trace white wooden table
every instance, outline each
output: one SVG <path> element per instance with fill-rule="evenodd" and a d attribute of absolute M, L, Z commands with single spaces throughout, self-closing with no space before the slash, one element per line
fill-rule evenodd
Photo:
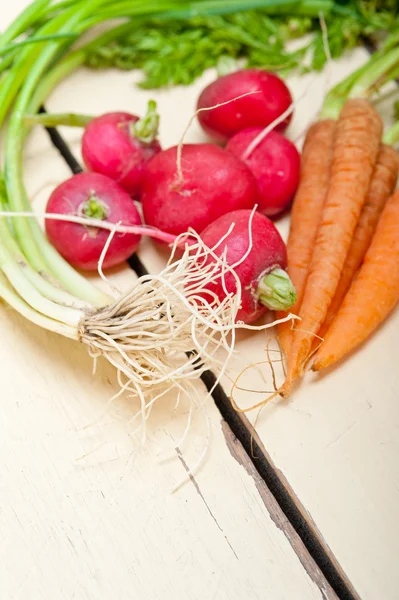
<path fill-rule="evenodd" d="M 0 409 L 0 598 L 6 600 L 75 600 L 228 600 L 310 600 L 337 597 L 329 582 L 331 573 L 314 551 L 316 539 L 344 582 L 347 597 L 384 600 L 399 599 L 399 571 L 396 564 L 399 551 L 399 427 L 397 349 L 398 312 L 361 352 L 328 377 L 305 382 L 290 402 L 274 401 L 261 412 L 257 424 L 259 454 L 252 461 L 210 398 L 206 408 L 212 432 L 207 460 L 198 474 L 172 495 L 171 491 L 200 456 L 208 440 L 205 413 L 197 413 L 187 442 L 176 453 L 175 446 L 186 425 L 187 411 L 184 406 L 173 412 L 173 397 L 153 412 L 146 444 L 142 447 L 130 421 L 137 407 L 122 402 L 109 406 L 108 401 L 117 388 L 113 369 L 103 362 L 93 377 L 91 360 L 83 347 L 34 327 L 2 304 L 0 311 L 1 332 L 0 363 L 2 386 Z M 161 141 L 165 147 L 176 143 L 193 111 L 198 90 L 215 75 L 210 72 L 192 87 L 156 93 L 139 90 L 134 86 L 138 73 L 95 73 L 82 69 L 63 82 L 46 103 L 47 110 L 98 114 L 112 109 L 142 113 L 150 96 L 156 98 L 162 116 Z M 26 147 L 25 180 L 36 209 L 43 208 L 51 188 L 70 175 L 69 167 L 52 146 L 44 130 L 35 130 Z M 290 85 L 297 98 L 311 82 L 308 98 L 299 103 L 290 133 L 295 138 L 317 110 L 326 87 L 324 77 L 291 78 Z M 265 360 L 265 333 L 243 337 L 238 346 L 248 363 Z M 331 84 L 368 58 L 361 49 L 334 65 Z M 314 539 L 307 550 L 296 530 L 298 519 L 288 511 L 291 521 L 284 515 L 288 501 L 301 512 Z M 165 259 L 149 244 L 144 242 L 139 257 L 151 272 L 161 268 Z M 0 23 L 3 28 L 28 1 L 22 0 L 0 6 Z M 135 273 L 127 267 L 114 271 L 110 278 L 125 290 L 135 283 Z M 80 130 L 59 129 L 79 160 Z M 259 473 L 271 469 L 280 506 Z M 205 140 L 196 123 L 187 135 L 187 141 Z M 252 405 L 259 397 L 249 393 L 239 396 L 241 405 Z M 245 433 L 256 414 L 250 413 L 241 422 Z M 244 365 L 235 362 L 228 375 L 233 376 Z M 287 221 L 278 225 L 286 233 Z"/>

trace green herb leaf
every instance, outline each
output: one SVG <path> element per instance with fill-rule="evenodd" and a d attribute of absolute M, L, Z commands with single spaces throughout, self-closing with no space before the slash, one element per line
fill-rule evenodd
<path fill-rule="evenodd" d="M 304 0 L 290 4 L 284 3 L 279 11 L 270 14 L 264 9 L 242 11 L 231 14 L 204 16 L 178 20 L 154 19 L 134 24 L 130 33 L 88 54 L 86 63 L 93 68 L 143 69 L 144 78 L 139 85 L 149 89 L 181 84 L 190 84 L 208 68 L 217 66 L 220 60 L 230 59 L 230 64 L 239 59 L 245 59 L 245 65 L 279 71 L 285 74 L 299 68 L 301 72 L 320 71 L 327 61 L 319 20 L 316 16 L 322 9 L 326 22 L 329 46 L 332 58 L 338 58 L 348 49 L 358 44 L 361 39 L 381 29 L 395 29 L 397 6 L 396 0 L 341 0 L 337 2 L 321 0 Z M 298 49 L 290 50 L 287 43 L 294 38 L 300 38 L 306 34 L 311 34 Z"/>

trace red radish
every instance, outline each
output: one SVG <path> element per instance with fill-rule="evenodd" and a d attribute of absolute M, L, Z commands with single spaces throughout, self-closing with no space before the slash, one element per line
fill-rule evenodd
<path fill-rule="evenodd" d="M 210 248 L 214 248 L 228 231 L 232 223 L 235 224 L 233 230 L 214 251 L 217 256 L 221 256 L 227 247 L 226 261 L 230 266 L 241 263 L 233 268 L 241 283 L 241 307 L 235 320 L 250 323 L 256 320 L 269 309 L 280 310 L 279 306 L 284 306 L 286 311 L 295 302 L 296 296 L 293 286 L 285 270 L 287 263 L 286 247 L 279 233 L 273 223 L 265 215 L 249 210 L 238 210 L 224 215 L 208 226 L 201 234 L 202 241 Z M 217 295 L 222 302 L 225 297 L 222 279 L 208 285 L 208 289 Z M 237 287 L 236 281 L 232 273 L 226 272 L 224 279 L 225 285 L 228 292 L 235 292 Z M 240 263 L 250 246 L 250 233 L 251 216 L 252 247 L 245 259 Z"/>
<path fill-rule="evenodd" d="M 88 170 L 103 174 L 118 182 L 131 196 L 136 196 L 139 192 L 144 168 L 147 161 L 162 150 L 157 138 L 159 121 L 155 102 L 150 101 L 148 105 L 148 111 L 145 117 L 141 119 L 134 115 L 123 112 L 108 113 L 93 119 L 86 127 L 83 135 L 82 146 L 82 153 L 85 164 Z"/>
<path fill-rule="evenodd" d="M 199 112 L 198 119 L 203 129 L 216 140 L 223 142 L 242 129 L 257 126 L 264 128 L 271 123 L 285 111 L 292 103 L 292 96 L 286 84 L 275 74 L 258 69 L 243 69 L 220 77 L 205 88 L 198 99 L 197 110 L 211 107 L 222 103 L 229 102 L 225 105 Z M 275 128 L 284 131 L 290 120 L 290 115 Z M 232 100 L 245 94 L 249 94 L 243 97 Z"/>
<path fill-rule="evenodd" d="M 271 131 L 250 154 L 248 158 L 244 158 L 245 152 L 252 141 L 264 130 L 260 126 L 243 130 L 234 135 L 228 142 L 226 149 L 243 160 L 248 166 L 256 179 L 258 190 L 258 208 L 264 214 L 270 216 L 278 214 L 288 207 L 297 189 L 300 175 L 300 156 L 294 144 L 277 131 Z"/>
<path fill-rule="evenodd" d="M 141 198 L 145 223 L 163 231 L 177 235 L 187 231 L 189 227 L 199 232 L 224 213 L 234 210 L 253 207 L 256 202 L 256 184 L 253 176 L 245 164 L 230 153 L 217 146 L 209 144 L 189 144 L 182 147 L 182 181 L 177 168 L 177 147 L 173 147 L 155 156 L 148 164 L 143 178 Z"/>
<path fill-rule="evenodd" d="M 141 218 L 129 194 L 115 182 L 102 174 L 88 173 L 80 173 L 63 182 L 52 192 L 47 205 L 46 212 L 67 215 L 72 215 L 105 220 L 111 223 L 120 222 L 124 225 L 141 225 Z M 46 219 L 45 226 L 47 235 L 52 244 L 69 263 L 82 270 L 97 270 L 99 258 L 110 234 L 110 231 L 75 223 Z M 134 253 L 140 241 L 140 236 L 129 233 L 115 233 L 105 257 L 103 268 L 107 268 L 120 264 Z"/>

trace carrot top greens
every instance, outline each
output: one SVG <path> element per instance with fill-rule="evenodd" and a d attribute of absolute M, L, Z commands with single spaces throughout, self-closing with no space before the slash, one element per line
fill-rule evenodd
<path fill-rule="evenodd" d="M 325 66 L 326 60 L 319 20 L 321 12 L 326 21 L 330 51 L 333 58 L 337 58 L 367 37 L 381 30 L 388 31 L 394 28 L 399 9 L 395 0 L 334 2 L 329 0 L 307 0 L 300 2 L 282 2 L 264 1 L 240 3 L 244 8 L 259 7 L 252 10 L 243 10 L 230 14 L 230 3 L 217 1 L 188 3 L 187 6 L 195 6 L 195 17 L 170 19 L 176 12 L 149 19 L 142 18 L 134 23 L 118 37 L 106 44 L 97 47 L 86 56 L 86 64 L 94 68 L 115 67 L 126 70 L 141 68 L 145 75 L 139 86 L 146 88 L 157 88 L 169 85 L 190 84 L 207 68 L 218 65 L 228 57 L 235 60 L 243 59 L 247 67 L 260 67 L 278 71 L 286 74 L 295 69 L 319 71 Z M 294 49 L 287 48 L 287 42 L 306 34 L 311 34 Z M 219 10 L 224 3 L 225 11 Z M 214 14 L 219 11 L 227 14 Z"/>

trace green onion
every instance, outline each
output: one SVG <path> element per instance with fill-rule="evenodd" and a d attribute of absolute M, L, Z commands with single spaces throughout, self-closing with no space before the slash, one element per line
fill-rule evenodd
<path fill-rule="evenodd" d="M 398 121 L 385 132 L 383 138 L 384 143 L 391 145 L 395 145 L 399 143 L 399 121 Z"/>
<path fill-rule="evenodd" d="M 24 119 L 24 125 L 28 127 L 40 125 L 46 127 L 66 126 L 73 127 L 77 127 L 81 128 L 86 126 L 94 118 L 93 116 L 71 113 L 50 113 L 52 114 L 44 113 L 39 114 L 25 114 Z"/>

